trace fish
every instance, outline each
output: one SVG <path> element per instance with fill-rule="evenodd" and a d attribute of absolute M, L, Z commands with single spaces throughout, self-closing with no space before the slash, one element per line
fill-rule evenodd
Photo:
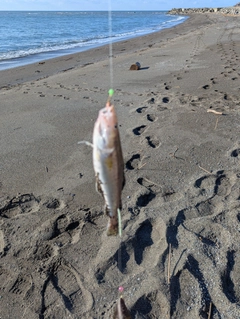
<path fill-rule="evenodd" d="M 107 235 L 109 236 L 118 234 L 118 210 L 122 209 L 121 194 L 125 184 L 124 167 L 124 163 L 118 127 L 117 117 L 114 106 L 109 99 L 107 102 L 105 107 L 99 111 L 98 117 L 95 123 L 93 133 L 93 163 L 96 180 L 96 189 L 103 197 L 105 202 L 105 206 L 104 210 L 109 219 L 107 227 Z"/>
<path fill-rule="evenodd" d="M 114 312 L 113 319 L 131 319 L 131 315 L 129 310 L 128 310 L 122 297 L 120 297 L 117 301 L 117 303 Z"/>

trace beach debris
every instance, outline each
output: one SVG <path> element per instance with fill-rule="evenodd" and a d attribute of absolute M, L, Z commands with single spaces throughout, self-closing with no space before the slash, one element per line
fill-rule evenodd
<path fill-rule="evenodd" d="M 120 295 L 121 293 L 119 300 L 118 298 L 117 303 L 114 312 L 113 319 L 131 319 L 131 315 L 130 312 L 126 306 L 126 305 L 122 296 L 122 294 L 124 289 L 121 285 L 119 288 Z"/>
<path fill-rule="evenodd" d="M 208 319 L 212 318 L 211 317 L 212 309 L 212 302 L 210 302 L 208 314 Z"/>
<path fill-rule="evenodd" d="M 170 283 L 170 270 L 171 256 L 171 242 L 169 245 L 168 260 L 168 264 L 167 277 L 167 281 L 169 285 Z"/>
<path fill-rule="evenodd" d="M 130 66 L 130 70 L 140 70 L 141 68 L 141 64 L 138 62 L 135 63 Z"/>
<path fill-rule="evenodd" d="M 107 229 L 107 235 L 117 235 L 119 231 L 118 225 L 119 217 L 119 210 L 121 210 L 121 193 L 125 183 L 124 170 L 124 165 L 121 144 L 117 121 L 117 118 L 114 107 L 111 103 L 110 99 L 113 93 L 113 90 L 109 90 L 109 98 L 105 107 L 99 111 L 99 114 L 94 126 L 93 137 L 93 163 L 96 179 L 96 189 L 103 197 L 105 201 L 105 211 L 109 218 Z"/>
<path fill-rule="evenodd" d="M 212 113 L 218 115 L 223 115 L 223 112 L 217 111 L 212 109 L 208 109 L 207 111 L 208 113 Z M 216 130 L 218 125 L 219 117 L 217 117 L 216 122 L 214 129 L 215 130 Z"/>
<path fill-rule="evenodd" d="M 218 125 L 219 117 L 217 117 L 216 122 L 214 129 L 215 130 L 216 130 Z"/>
<path fill-rule="evenodd" d="M 204 168 L 199 165 L 198 166 L 199 168 L 205 172 L 211 175 L 215 175 L 214 174 Z"/>
<path fill-rule="evenodd" d="M 212 109 L 208 109 L 207 112 L 209 113 L 213 113 L 217 115 L 223 115 L 223 112 L 220 112 Z"/>
<path fill-rule="evenodd" d="M 178 146 L 175 151 L 173 153 L 169 153 L 169 155 L 175 158 L 177 158 L 176 155 L 175 155 L 178 150 Z"/>
<path fill-rule="evenodd" d="M 220 112 L 212 109 L 208 109 L 207 111 L 208 113 L 212 113 L 218 115 L 223 115 L 223 112 Z M 217 117 L 216 123 L 214 127 L 214 132 L 216 130 L 218 125 L 219 117 Z"/>

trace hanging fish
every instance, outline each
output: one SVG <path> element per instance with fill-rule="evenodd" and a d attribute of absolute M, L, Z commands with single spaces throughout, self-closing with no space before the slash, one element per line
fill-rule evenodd
<path fill-rule="evenodd" d="M 118 210 L 121 209 L 121 193 L 125 183 L 124 172 L 124 165 L 120 139 L 117 121 L 117 117 L 114 108 L 109 99 L 106 104 L 106 107 L 100 110 L 99 114 L 94 126 L 93 137 L 93 163 L 96 179 L 96 188 L 99 193 L 101 193 L 105 201 L 105 211 L 109 218 L 107 229 L 107 235 L 117 235 L 118 231 Z"/>
<path fill-rule="evenodd" d="M 114 312 L 113 319 L 131 319 L 131 315 L 129 310 L 128 310 L 122 297 L 120 297 L 117 301 L 116 307 Z"/>

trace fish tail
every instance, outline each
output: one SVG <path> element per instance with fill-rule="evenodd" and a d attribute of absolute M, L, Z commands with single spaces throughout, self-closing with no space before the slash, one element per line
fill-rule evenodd
<path fill-rule="evenodd" d="M 104 209 L 106 214 L 109 218 L 107 226 L 107 235 L 110 236 L 115 236 L 117 235 L 119 231 L 118 222 L 118 216 L 117 211 L 115 214 L 111 212 L 111 211 L 105 203 L 105 209 Z"/>
<path fill-rule="evenodd" d="M 118 233 L 118 217 L 116 216 L 112 216 L 114 217 L 109 216 L 109 219 L 107 227 L 107 235 L 110 236 L 116 236 Z"/>

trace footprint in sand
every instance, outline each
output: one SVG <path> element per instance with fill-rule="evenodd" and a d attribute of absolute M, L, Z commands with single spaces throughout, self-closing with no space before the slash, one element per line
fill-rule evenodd
<path fill-rule="evenodd" d="M 223 196 L 230 194 L 231 190 L 231 186 L 228 178 L 224 173 L 224 171 L 218 171 L 216 175 L 212 174 L 213 175 L 204 176 L 195 181 L 194 187 L 199 190 L 198 195 L 199 197 L 203 197 L 205 201 L 212 198 L 216 195 Z"/>
<path fill-rule="evenodd" d="M 166 82 L 165 81 L 164 86 L 165 90 L 170 90 L 172 88 L 171 85 Z"/>
<path fill-rule="evenodd" d="M 165 230 L 165 224 L 161 218 L 157 222 L 147 218 L 139 223 L 138 219 L 133 226 L 135 228 L 134 235 L 122 242 L 120 247 L 106 260 L 100 265 L 95 273 L 95 276 L 99 285 L 104 284 L 109 281 L 109 277 L 118 275 L 123 278 L 125 273 L 131 271 L 138 271 L 135 267 L 137 265 L 142 265 L 147 268 L 151 269 L 158 264 L 160 254 L 166 247 L 166 241 L 164 240 Z M 118 258 L 121 253 L 121 259 Z M 141 267 L 140 271 L 144 271 Z M 152 253 L 154 249 L 155 253 Z M 153 259 L 152 256 L 156 256 Z"/>
<path fill-rule="evenodd" d="M 147 114 L 147 120 L 151 122 L 155 122 L 158 118 L 153 114 Z"/>
<path fill-rule="evenodd" d="M 72 317 L 72 315 L 77 315 L 80 313 L 85 313 L 91 309 L 93 304 L 92 294 L 84 287 L 83 283 L 83 279 L 79 273 L 69 264 L 63 260 L 59 261 L 54 264 L 51 269 L 48 273 L 48 277 L 43 285 L 42 294 L 42 298 L 40 314 L 40 318 L 46 318 L 50 317 L 53 313 L 58 318 L 65 318 Z"/>
<path fill-rule="evenodd" d="M 131 219 L 133 219 L 137 216 L 139 215 L 141 208 L 148 206 L 149 203 L 156 198 L 158 191 L 159 193 L 160 187 L 154 183 L 145 178 L 141 177 L 137 179 L 137 183 L 142 186 L 140 190 L 136 192 L 132 199 L 133 200 L 132 205 L 132 207 L 128 207 L 128 211 L 129 211 L 131 215 Z"/>
<path fill-rule="evenodd" d="M 157 137 L 153 136 L 148 136 L 146 137 L 147 143 L 151 148 L 158 148 L 160 146 L 160 142 Z"/>
<path fill-rule="evenodd" d="M 0 294 L 4 293 L 5 292 L 10 290 L 13 286 L 12 281 L 15 275 L 15 274 L 10 272 L 8 269 L 4 268 L 1 265 L 0 270 L 0 280 L 1 284 L 0 289 Z"/>
<path fill-rule="evenodd" d="M 240 148 L 236 148 L 238 149 L 234 149 L 231 153 L 231 157 L 238 158 L 240 154 Z"/>
<path fill-rule="evenodd" d="M 147 103 L 150 104 L 155 104 L 155 100 L 156 99 L 152 98 L 148 100 Z"/>
<path fill-rule="evenodd" d="M 133 226 L 133 236 L 123 241 L 120 248 L 116 250 L 114 254 L 100 266 L 95 274 L 99 284 L 103 286 L 109 287 L 109 283 L 114 286 L 114 278 L 117 278 L 123 282 L 126 277 L 125 273 L 131 275 L 131 282 L 126 282 L 124 285 L 126 290 L 130 293 L 132 292 L 136 299 L 133 305 L 130 309 L 133 318 L 145 318 L 149 313 L 154 314 L 158 318 L 160 312 L 161 315 L 169 313 L 169 307 L 165 307 L 168 304 L 167 297 L 158 289 L 159 281 L 155 279 L 160 277 L 160 273 L 157 266 L 161 255 L 166 248 L 165 233 L 166 229 L 164 221 L 159 217 L 157 221 L 147 218 L 143 219 L 140 223 L 138 218 L 135 222 Z M 144 287 L 144 295 L 141 289 L 135 287 Z M 152 279 L 152 269 L 155 277 L 157 278 Z M 103 309 L 104 315 L 107 309 Z M 122 258 L 119 260 L 119 255 Z"/>
<path fill-rule="evenodd" d="M 218 83 L 216 79 L 215 78 L 211 78 L 211 83 L 213 84 L 217 84 Z"/>
<path fill-rule="evenodd" d="M 163 97 L 162 100 L 163 103 L 169 103 L 169 97 Z"/>
<path fill-rule="evenodd" d="M 46 200 L 43 204 L 45 206 L 49 209 L 55 209 L 60 208 L 60 204 L 61 205 L 58 199 L 54 198 L 50 198 Z"/>
<path fill-rule="evenodd" d="M 36 248 L 34 252 L 34 259 L 38 261 L 50 261 L 52 258 L 53 257 L 57 255 L 57 247 L 55 250 L 54 248 L 51 244 L 44 242 L 43 244 L 41 241 L 40 245 L 36 244 L 37 247 Z"/>
<path fill-rule="evenodd" d="M 137 127 L 132 130 L 134 134 L 139 136 L 140 135 L 146 130 L 147 126 L 146 125 L 142 125 L 138 127 Z"/>
<path fill-rule="evenodd" d="M 229 312 L 235 318 L 239 312 L 240 289 L 238 283 L 240 279 L 238 245 L 236 239 L 239 233 L 239 223 L 240 219 L 239 206 L 239 185 L 238 176 L 232 172 L 219 171 L 215 174 L 202 176 L 190 188 L 189 204 L 186 208 L 179 210 L 176 217 L 171 217 L 167 223 L 166 233 L 167 246 L 165 250 L 160 256 L 159 267 L 161 271 L 158 275 L 161 279 L 161 272 L 166 274 L 163 282 L 169 281 L 170 308 L 169 312 L 173 318 L 186 317 L 186 308 L 190 319 L 199 316 L 208 318 L 209 307 L 211 302 L 211 315 L 219 317 L 224 316 L 228 317 Z M 146 294 L 139 299 L 148 307 L 152 306 L 151 298 Z M 179 307 L 180 299 L 184 307 Z M 132 309 L 139 310 L 134 305 Z M 170 281 L 167 277 L 170 272 Z"/>
<path fill-rule="evenodd" d="M 165 86 L 165 90 L 170 90 L 171 88 L 171 86 L 167 85 Z"/>
<path fill-rule="evenodd" d="M 161 189 L 160 185 L 158 188 L 158 185 L 155 183 L 143 177 L 139 177 L 137 180 L 137 183 L 142 186 L 143 186 L 148 189 L 152 191 L 156 191 L 155 192 L 159 190 L 160 187 Z"/>
<path fill-rule="evenodd" d="M 197 196 L 204 196 L 204 198 L 205 200 L 211 198 L 215 195 L 216 177 L 213 175 L 205 175 L 195 181 L 194 186 L 198 191 L 199 189 Z"/>
<path fill-rule="evenodd" d="M 140 160 L 140 154 L 134 154 L 126 163 L 126 168 L 129 170 L 133 170 L 137 168 L 141 161 Z"/>
<path fill-rule="evenodd" d="M 227 298 L 231 303 L 237 303 L 240 299 L 240 291 L 239 287 L 238 282 L 240 278 L 239 271 L 239 256 L 237 255 L 235 250 L 228 249 L 226 256 L 227 263 L 226 268 L 222 271 L 221 276 L 221 281 L 223 289 L 223 292 Z"/>
<path fill-rule="evenodd" d="M 142 113 L 146 112 L 147 107 L 139 107 L 141 108 L 137 108 L 136 111 L 138 113 Z"/>
<path fill-rule="evenodd" d="M 49 258 L 56 253 L 55 249 L 51 248 L 53 243 L 54 247 L 61 248 L 68 244 L 77 242 L 79 238 L 79 234 L 81 226 L 79 220 L 71 220 L 66 214 L 61 214 L 55 219 L 49 219 L 39 227 L 36 230 L 36 235 L 47 242 L 44 244 L 41 242 L 36 252 L 37 259 L 47 258 L 45 257 Z"/>
<path fill-rule="evenodd" d="M 147 248 L 153 245 L 153 241 L 152 236 L 153 227 L 152 223 L 148 220 L 145 220 L 140 226 L 137 230 L 134 237 L 133 244 L 134 254 L 134 258 L 137 264 L 140 265 L 142 264 L 144 257 L 144 253 Z"/>
<path fill-rule="evenodd" d="M 209 308 L 210 301 L 212 304 L 212 308 L 216 314 L 220 314 L 219 307 L 222 307 L 222 302 L 227 297 L 232 302 L 236 302 L 236 294 L 233 290 L 232 272 L 235 258 L 233 251 L 227 251 L 227 267 L 223 270 L 223 265 L 218 265 L 219 251 L 219 243 L 228 235 L 227 231 L 218 226 L 214 227 L 210 222 L 204 228 L 202 222 L 194 220 L 186 222 L 182 218 L 177 225 L 178 231 L 175 235 L 176 239 L 185 238 L 194 242 L 194 247 L 188 255 L 186 249 L 180 253 L 183 247 L 174 246 L 172 242 L 172 247 L 179 248 L 171 257 L 171 265 L 176 265 L 169 271 L 172 271 L 170 286 L 170 296 L 171 300 L 170 307 L 170 312 L 173 317 L 176 313 L 184 316 L 184 311 L 177 307 L 179 298 L 184 296 L 184 300 L 188 300 L 183 308 L 187 307 L 191 317 L 197 316 L 200 312 L 203 316 Z M 221 285 L 224 291 L 218 292 L 218 297 L 213 299 L 210 297 L 216 294 L 215 288 Z M 228 239 L 226 246 L 231 243 Z M 219 269 L 222 270 L 219 277 Z M 165 256 L 165 261 L 168 259 Z M 214 283 L 209 285 L 209 282 Z M 227 282 L 229 285 L 227 288 Z"/>
<path fill-rule="evenodd" d="M 216 174 L 217 175 L 204 176 L 200 178 L 196 181 L 194 185 L 196 189 L 195 198 L 197 202 L 195 206 L 197 213 L 200 217 L 212 215 L 222 209 L 222 203 L 219 199 L 219 197 L 226 196 L 230 195 L 231 191 L 231 177 L 230 179 L 221 171 Z"/>
<path fill-rule="evenodd" d="M 8 218 L 12 218 L 19 215 L 33 213 L 39 210 L 39 205 L 40 199 L 36 198 L 33 194 L 24 194 L 11 198 L 13 199 L 7 200 L 5 201 L 3 207 L 0 207 L 0 213 L 3 217 Z"/>
<path fill-rule="evenodd" d="M 162 318 L 168 318 L 169 314 L 169 307 L 168 305 L 169 303 L 165 295 L 157 289 L 145 294 L 138 298 L 131 309 L 131 312 L 132 318 L 159 318 L 160 313 Z"/>
<path fill-rule="evenodd" d="M 156 194 L 150 190 L 145 190 L 143 193 L 138 196 L 136 202 L 136 206 L 140 208 L 145 207 L 156 197 Z"/>
<path fill-rule="evenodd" d="M 20 296 L 18 297 L 24 298 L 30 289 L 32 288 L 33 284 L 32 278 L 30 274 L 26 274 L 20 273 L 15 281 L 11 287 L 9 291 L 10 293 L 15 294 Z"/>
<path fill-rule="evenodd" d="M 183 318 L 186 313 L 186 308 L 188 311 L 189 318 L 199 317 L 201 313 L 201 317 L 207 315 L 207 310 L 209 306 L 211 299 L 209 291 L 202 272 L 198 262 L 193 255 L 189 255 L 186 261 L 184 268 L 180 270 L 175 274 L 171 277 L 170 288 L 170 315 L 175 317 L 176 311 L 178 316 Z M 183 308 L 176 307 L 180 298 L 184 300 L 183 303 L 184 303 Z M 208 307 L 206 310 L 206 304 Z"/>
<path fill-rule="evenodd" d="M 169 109 L 166 107 L 164 107 L 160 105 L 157 106 L 157 111 L 161 112 L 167 110 Z"/>

